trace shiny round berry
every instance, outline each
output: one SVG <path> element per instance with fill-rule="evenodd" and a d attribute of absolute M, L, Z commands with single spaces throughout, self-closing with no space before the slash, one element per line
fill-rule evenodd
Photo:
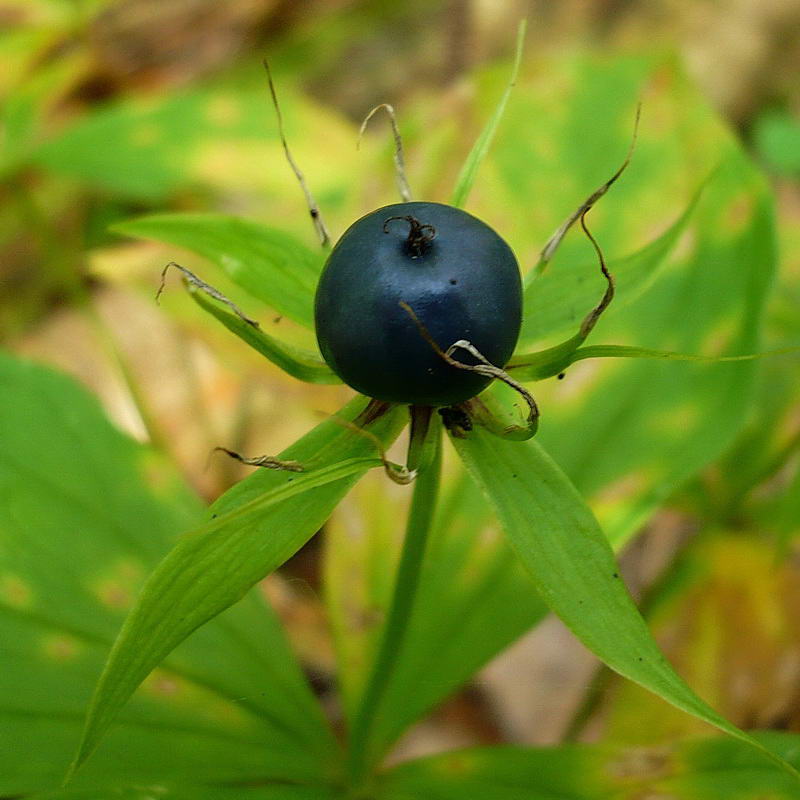
<path fill-rule="evenodd" d="M 461 209 L 432 202 L 412 202 L 388 205 L 360 218 L 346 231 L 331 252 L 320 278 L 315 301 L 316 334 L 322 355 L 333 371 L 348 385 L 369 397 L 392 402 L 440 407 L 454 405 L 477 395 L 492 379 L 448 364 L 431 344 L 431 338 L 443 352 L 460 339 L 470 342 L 491 364 L 503 368 L 511 356 L 519 336 L 522 311 L 521 279 L 517 262 L 509 246 L 491 227 Z M 479 362 L 462 349 L 452 353 L 455 359 L 471 366 Z"/>

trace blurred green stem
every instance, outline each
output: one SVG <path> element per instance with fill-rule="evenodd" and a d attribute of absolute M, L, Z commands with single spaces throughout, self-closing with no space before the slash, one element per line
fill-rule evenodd
<path fill-rule="evenodd" d="M 358 790 L 381 753 L 370 740 L 373 727 L 381 711 L 382 701 L 394 667 L 402 649 L 409 620 L 413 609 L 428 537 L 435 511 L 439 489 L 441 470 L 441 424 L 437 418 L 433 419 L 427 431 L 425 448 L 431 447 L 431 454 L 415 481 L 412 502 L 390 607 L 377 655 L 360 704 L 352 723 L 348 749 L 348 769 L 351 788 Z"/>

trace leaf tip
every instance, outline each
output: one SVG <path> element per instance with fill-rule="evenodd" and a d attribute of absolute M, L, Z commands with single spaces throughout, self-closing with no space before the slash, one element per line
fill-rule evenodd
<path fill-rule="evenodd" d="M 86 721 L 79 745 L 62 781 L 62 788 L 66 788 L 73 780 L 78 772 L 95 749 L 97 742 L 97 734 L 93 735 L 94 721 L 92 712 L 90 711 Z"/>
<path fill-rule="evenodd" d="M 518 25 L 517 34 L 515 62 L 515 66 L 518 66 L 521 59 L 524 48 L 524 42 L 527 31 L 528 19 L 527 17 L 522 17 Z"/>
<path fill-rule="evenodd" d="M 69 765 L 61 784 L 61 789 L 66 789 L 74 778 L 78 770 L 85 761 L 85 756 L 83 753 L 83 743 L 82 743 L 77 753 L 72 761 Z"/>

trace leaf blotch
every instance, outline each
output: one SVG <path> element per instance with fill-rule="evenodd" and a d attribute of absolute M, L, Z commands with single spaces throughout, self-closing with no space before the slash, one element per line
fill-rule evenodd
<path fill-rule="evenodd" d="M 147 688 L 154 694 L 166 697 L 172 697 L 178 694 L 180 688 L 177 681 L 167 676 L 157 675 Z"/>
<path fill-rule="evenodd" d="M 0 577 L 0 601 L 16 609 L 26 609 L 31 607 L 33 603 L 33 592 L 28 583 L 18 576 L 13 574 L 5 574 Z"/>
<path fill-rule="evenodd" d="M 64 634 L 58 634 L 46 638 L 43 642 L 43 649 L 45 656 L 49 659 L 57 661 L 68 661 L 72 660 L 78 656 L 82 649 L 81 643 L 74 637 Z"/>
<path fill-rule="evenodd" d="M 111 570 L 96 578 L 92 584 L 91 589 L 93 593 L 104 606 L 116 611 L 125 611 L 131 607 L 144 577 L 144 570 L 138 562 L 128 559 L 124 559 L 115 564 Z"/>
<path fill-rule="evenodd" d="M 452 776 L 463 776 L 473 773 L 477 767 L 477 763 L 474 755 L 466 753 L 458 753 L 441 759 L 438 765 L 438 771 L 445 775 Z"/>
<path fill-rule="evenodd" d="M 624 780 L 665 778 L 675 773 L 675 766 L 670 750 L 662 747 L 654 747 L 650 748 L 633 748 L 620 753 L 607 764 L 607 771 L 614 778 Z"/>

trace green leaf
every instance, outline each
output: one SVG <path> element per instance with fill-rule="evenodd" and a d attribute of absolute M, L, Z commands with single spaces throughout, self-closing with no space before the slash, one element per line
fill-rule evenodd
<path fill-rule="evenodd" d="M 523 267 L 537 263 L 542 247 L 567 216 L 616 171 L 629 149 L 638 100 L 645 98 L 636 150 L 628 170 L 591 212 L 588 222 L 610 260 L 638 250 L 685 210 L 687 200 L 696 192 L 699 177 L 708 174 L 718 157 L 702 160 L 709 150 L 698 136 L 697 105 L 679 100 L 680 82 L 669 57 L 637 54 L 573 53 L 546 58 L 535 72 L 528 72 L 506 114 L 500 143 L 487 157 L 486 172 L 492 180 L 475 197 L 477 215 L 490 219 L 502 209 L 500 233 L 509 241 Z M 567 235 L 548 270 L 596 264 L 592 247 L 579 230 Z"/>
<path fill-rule="evenodd" d="M 522 441 L 532 438 L 538 430 L 538 416 L 532 413 L 530 405 L 521 395 L 518 388 L 502 381 L 496 380 L 475 398 L 470 410 L 473 425 L 479 425 L 490 431 L 507 439 Z"/>
<path fill-rule="evenodd" d="M 336 384 L 342 382 L 320 357 L 314 353 L 282 341 L 269 335 L 261 327 L 257 328 L 246 322 L 239 316 L 223 309 L 203 293 L 190 287 L 191 296 L 202 308 L 221 322 L 225 327 L 288 374 L 303 381 L 318 384 Z"/>
<path fill-rule="evenodd" d="M 55 172 L 70 175 L 84 182 L 143 200 L 155 200 L 163 198 L 187 181 L 187 174 L 192 150 L 197 146 L 200 137 L 208 134 L 210 126 L 205 113 L 209 99 L 205 94 L 194 92 L 160 102 L 123 102 L 95 110 L 40 147 L 32 157 L 36 163 Z"/>
<path fill-rule="evenodd" d="M 639 143 L 629 170 L 592 212 L 588 223 L 613 265 L 615 252 L 627 252 L 631 241 L 652 239 L 648 232 L 697 185 L 697 178 L 717 165 L 671 255 L 660 263 L 655 275 L 623 302 L 614 301 L 593 335 L 627 346 L 720 356 L 758 351 L 762 313 L 775 264 L 774 225 L 771 198 L 762 178 L 673 64 L 619 59 L 582 58 L 564 70 L 553 64 L 546 92 L 536 85 L 519 94 L 504 128 L 504 146 L 491 155 L 510 198 L 495 192 L 491 199 L 506 210 L 517 253 L 540 246 L 563 216 L 594 186 L 612 173 L 627 148 L 635 99 L 643 85 L 659 99 L 658 125 L 649 120 L 652 99 L 644 104 Z M 589 500 L 613 541 L 626 539 L 681 484 L 729 447 L 753 410 L 751 395 L 757 364 L 715 365 L 642 362 L 584 362 L 568 370 L 565 381 L 537 387 L 536 398 L 542 410 L 539 439 Z M 564 330 L 574 331 L 605 288 L 586 238 L 576 232 L 567 238 L 548 272 L 530 283 L 525 301 L 530 303 L 538 284 L 575 274 L 574 265 L 585 264 L 567 300 L 575 318 Z M 546 316 L 560 313 L 541 304 L 542 324 L 527 314 L 525 324 L 537 327 L 537 336 L 553 332 Z M 558 82 L 572 88 L 568 102 L 551 87 Z M 559 364 L 541 364 L 544 375 Z M 564 198 L 568 187 L 575 195 L 569 202 Z M 531 117 L 542 123 L 530 131 Z M 553 98 L 562 97 L 562 111 Z"/>
<path fill-rule="evenodd" d="M 727 356 L 717 356 L 679 353 L 618 345 L 598 345 L 580 348 L 572 357 L 572 362 L 590 358 L 638 358 L 654 360 L 665 360 L 692 361 L 706 363 L 729 363 L 800 354 L 800 347 L 789 347 L 773 349 L 758 353 Z"/>
<path fill-rule="evenodd" d="M 532 273 L 527 276 L 523 307 L 523 325 L 516 351 L 524 350 L 545 336 L 570 330 L 577 330 L 584 315 L 597 304 L 602 296 L 605 286 L 596 257 L 589 263 L 583 261 L 546 271 L 534 277 Z M 615 297 L 607 313 L 615 312 L 620 307 L 632 301 L 656 281 L 660 275 L 659 270 L 684 233 L 696 209 L 705 183 L 683 212 L 663 233 L 636 252 L 623 257 L 609 259 L 608 266 L 616 285 Z"/>
<path fill-rule="evenodd" d="M 800 575 L 796 562 L 776 563 L 774 550 L 766 540 L 761 525 L 748 525 L 743 514 L 734 529 L 723 528 L 715 521 L 701 522 L 695 535 L 686 543 L 669 569 L 647 593 L 647 619 L 654 634 L 662 644 L 670 660 L 679 665 L 685 678 L 730 718 L 755 727 L 772 727 L 794 718 L 795 704 L 791 691 L 786 691 L 782 669 L 787 654 L 800 644 L 794 590 Z M 603 738 L 616 743 L 634 743 L 647 746 L 664 744 L 678 737 L 702 735 L 706 726 L 660 701 L 637 686 L 610 676 L 602 682 Z M 746 676 L 754 676 L 746 692 L 740 689 Z M 603 699 L 612 697 L 614 701 L 606 705 Z"/>
<path fill-rule="evenodd" d="M 81 733 L 92 689 L 122 622 L 150 570 L 172 546 L 177 532 L 200 523 L 202 506 L 163 458 L 111 427 L 95 400 L 72 380 L 49 369 L 0 355 L 0 602 L 0 796 L 14 796 L 55 789 L 60 784 Z M 187 640 L 142 687 L 92 761 L 75 779 L 75 789 L 119 783 L 226 782 L 237 780 L 323 780 L 337 752 L 319 708 L 283 636 L 280 625 L 259 592 L 254 592 Z"/>
<path fill-rule="evenodd" d="M 784 493 L 776 503 L 775 513 L 770 515 L 778 535 L 778 542 L 782 551 L 788 554 L 790 544 L 800 536 L 800 465 L 795 467 L 795 472 Z"/>
<path fill-rule="evenodd" d="M 289 234 L 252 221 L 218 214 L 158 214 L 115 224 L 112 230 L 129 236 L 159 241 L 187 249 L 213 262 L 235 283 L 255 298 L 300 324 L 313 329 L 313 298 L 323 259 Z"/>
<path fill-rule="evenodd" d="M 634 797 L 668 797 L 672 800 L 790 800 L 797 796 L 796 781 L 738 741 L 716 737 L 651 748 L 598 745 L 576 745 L 531 749 L 516 747 L 472 748 L 407 762 L 393 768 L 379 779 L 377 793 L 379 800 L 418 800 L 423 797 L 441 800 L 606 800 L 627 800 Z M 762 745 L 800 767 L 800 737 L 795 734 L 770 732 L 753 735 Z"/>
<path fill-rule="evenodd" d="M 458 208 L 463 207 L 471 190 L 479 169 L 489 150 L 503 116 L 512 91 L 516 83 L 523 52 L 527 21 L 523 19 L 518 26 L 516 49 L 510 80 L 495 110 L 473 146 L 458 176 L 451 199 L 450 204 Z"/>
<path fill-rule="evenodd" d="M 599 318 L 597 310 L 600 297 L 604 299 L 608 286 L 604 275 L 598 287 L 591 281 L 587 287 L 586 280 L 591 273 L 585 268 L 569 271 L 563 270 L 556 280 L 548 279 L 553 273 L 543 273 L 537 269 L 531 270 L 526 277 L 523 299 L 523 324 L 515 354 L 506 366 L 514 371 L 518 380 L 527 381 L 541 380 L 558 374 L 575 361 L 574 354 L 590 334 Z M 676 244 L 688 223 L 706 184 L 704 183 L 682 215 L 660 236 L 636 253 L 609 264 L 609 269 L 614 281 L 613 303 L 603 313 L 608 314 L 611 307 L 615 309 L 646 289 L 658 276 L 657 268 Z M 532 353 L 519 352 L 548 332 L 578 328 L 576 333 L 561 343 Z M 595 266 L 594 278 L 603 275 Z M 593 320 L 591 326 L 584 330 L 586 320 Z M 585 313 L 579 313 L 579 308 L 585 308 Z"/>
<path fill-rule="evenodd" d="M 777 173 L 793 177 L 800 175 L 800 122 L 796 117 L 785 111 L 771 110 L 760 115 L 756 121 L 754 133 L 755 143 L 757 150 L 769 167 Z"/>
<path fill-rule="evenodd" d="M 239 600 L 253 585 L 282 564 L 316 532 L 359 475 L 380 462 L 374 455 L 375 443 L 330 420 L 283 452 L 281 459 L 299 461 L 307 470 L 301 473 L 263 470 L 235 487 L 215 505 L 212 519 L 184 536 L 151 575 L 116 640 L 90 706 L 84 737 L 74 763 L 75 769 L 90 755 L 100 738 L 140 683 L 171 651 L 193 631 Z M 388 412 L 374 425 L 373 432 L 387 443 L 395 437 L 404 421 L 400 409 Z M 365 407 L 363 398 L 356 399 L 341 414 L 346 419 L 353 419 Z"/>
<path fill-rule="evenodd" d="M 800 504 L 797 513 L 792 512 L 792 501 L 798 498 L 797 484 L 794 489 L 773 479 L 780 474 L 789 477 L 800 437 L 797 430 L 796 406 L 797 400 L 797 375 L 792 363 L 776 358 L 759 363 L 756 379 L 756 390 L 748 417 L 748 425 L 717 467 L 721 496 L 717 498 L 721 512 L 727 520 L 740 518 L 744 515 L 755 519 L 763 530 L 775 532 L 780 540 L 787 531 L 786 523 L 792 529 L 800 518 Z M 769 342 L 800 342 L 800 316 L 796 312 L 800 302 L 800 289 L 795 272 L 792 268 L 800 253 L 800 229 L 792 213 L 788 213 L 779 206 L 777 215 L 780 267 L 765 312 L 763 337 Z M 694 491 L 693 496 L 698 504 L 705 504 L 704 491 Z"/>
<path fill-rule="evenodd" d="M 614 269 L 621 270 L 620 292 L 594 331 L 596 340 L 649 349 L 723 356 L 760 351 L 759 327 L 775 262 L 773 213 L 769 193 L 758 173 L 670 58 L 604 57 L 584 56 L 550 61 L 543 80 L 530 79 L 508 110 L 502 145 L 486 161 L 497 177 L 490 194 L 477 197 L 485 214 L 503 208 L 503 231 L 522 261 L 531 263 L 553 229 L 590 191 L 614 171 L 627 150 L 637 97 L 646 92 L 638 145 L 629 169 L 591 213 L 588 223 Z M 754 408 L 751 403 L 754 375 L 769 365 L 727 363 L 711 369 L 702 364 L 642 362 L 584 362 L 567 371 L 566 380 L 535 387 L 541 413 L 539 438 L 594 507 L 611 539 L 626 539 L 679 485 L 728 448 Z M 536 338 L 560 331 L 572 334 L 606 288 L 587 238 L 576 231 L 565 239 L 554 261 L 540 278 L 529 280 L 525 300 L 539 309 L 527 308 L 520 354 L 530 354 Z M 680 234 L 653 272 L 643 271 L 644 281 L 625 296 L 625 268 L 618 256 L 653 240 L 653 231 L 686 213 L 685 198 L 697 191 L 698 176 L 711 174 Z M 532 379 L 554 374 L 563 350 L 538 365 Z M 546 297 L 547 282 L 559 287 L 570 289 L 561 299 Z M 792 334 L 774 340 L 796 342 Z"/>
<path fill-rule="evenodd" d="M 590 650 L 618 673 L 638 683 L 684 711 L 761 750 L 790 771 L 795 770 L 712 709 L 688 687 L 667 662 L 657 646 L 621 578 L 613 552 L 590 510 L 564 474 L 536 442 L 505 442 L 475 428 L 465 440 L 453 439 L 454 445 L 473 477 L 492 503 L 516 553 L 528 569 L 543 600 Z"/>
<path fill-rule="evenodd" d="M 117 102 L 96 107 L 36 149 L 30 160 L 48 171 L 74 179 L 83 187 L 162 206 L 171 195 L 205 189 L 242 200 L 274 215 L 277 207 L 282 217 L 281 226 L 305 237 L 310 232 L 304 200 L 282 148 L 262 69 L 258 63 L 253 64 L 216 86 L 128 96 Z M 363 163 L 355 149 L 355 129 L 340 116 L 295 92 L 297 73 L 289 70 L 278 77 L 284 127 L 293 152 L 329 220 L 341 212 L 343 222 L 350 222 L 358 210 L 354 175 Z M 205 203 L 209 192 L 205 190 L 199 202 Z"/>
<path fill-rule="evenodd" d="M 249 140 L 265 142 L 277 138 L 273 119 L 263 91 L 205 88 L 146 98 L 134 97 L 96 108 L 42 145 L 32 156 L 37 164 L 58 173 L 74 177 L 84 183 L 138 199 L 155 201 L 163 199 L 182 186 L 200 181 L 207 183 L 214 179 L 208 170 L 230 171 L 233 165 L 230 160 L 214 157 L 234 141 L 241 149 Z M 205 172 L 197 157 L 202 153 L 206 158 Z"/>
<path fill-rule="evenodd" d="M 729 447 L 750 413 L 756 368 L 762 366 L 753 361 L 710 364 L 663 359 L 584 361 L 567 370 L 564 382 L 537 387 L 536 398 L 543 409 L 539 437 L 544 445 L 592 505 L 612 541 L 627 539 L 674 489 Z M 762 180 L 742 153 L 731 148 L 700 200 L 692 226 L 693 242 L 685 257 L 669 265 L 654 284 L 629 305 L 600 320 L 594 335 L 632 348 L 722 356 L 759 352 L 762 315 L 776 261 L 772 202 Z"/>
<path fill-rule="evenodd" d="M 0 108 L 0 177 L 5 178 L 24 164 L 46 128 L 46 116 L 49 109 L 68 89 L 84 68 L 83 60 L 74 53 L 67 57 L 58 59 L 48 64 L 40 64 L 36 70 L 8 93 L 3 93 Z M 8 62 L 8 52 L 0 49 L 0 56 L 9 69 L 9 74 L 14 74 Z M 29 40 L 27 50 L 35 52 L 38 48 Z"/>
<path fill-rule="evenodd" d="M 680 353 L 654 349 L 620 345 L 594 345 L 575 349 L 569 355 L 553 358 L 548 351 L 526 355 L 515 356 L 507 368 L 515 379 L 523 382 L 541 380 L 562 371 L 570 365 L 582 360 L 600 358 L 624 358 L 694 362 L 710 364 L 749 361 L 767 358 L 800 354 L 800 347 L 791 347 L 779 348 L 758 353 L 724 356 Z"/>

